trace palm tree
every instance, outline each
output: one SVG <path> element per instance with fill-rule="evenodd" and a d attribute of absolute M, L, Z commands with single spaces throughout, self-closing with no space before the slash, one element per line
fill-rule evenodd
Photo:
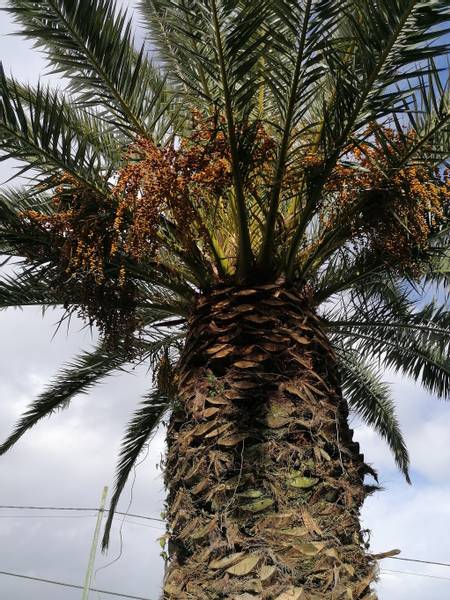
<path fill-rule="evenodd" d="M 0 72 L 0 141 L 3 157 L 18 160 L 30 177 L 27 187 L 4 188 L 0 197 L 0 251 L 16 264 L 14 275 L 4 275 L 0 285 L 0 306 L 64 306 L 65 318 L 78 313 L 101 331 L 98 347 L 74 359 L 30 406 L 0 450 L 3 454 L 35 424 L 108 375 L 136 361 L 149 361 L 154 373 L 151 390 L 126 428 L 104 544 L 120 494 L 139 454 L 162 418 L 169 418 L 166 465 L 168 561 L 163 593 L 164 599 L 374 599 L 375 562 L 359 523 L 359 511 L 366 496 L 378 487 L 364 479 L 377 473 L 365 463 L 348 423 L 349 409 L 375 428 L 388 443 L 407 481 L 409 459 L 389 390 L 379 374 L 386 367 L 410 377 L 441 398 L 450 396 L 450 313 L 447 308 L 450 185 L 445 163 L 450 154 L 450 93 L 445 71 L 448 0 L 141 0 L 138 7 L 146 38 L 137 43 L 129 17 L 110 0 L 7 0 L 7 7 L 25 35 L 44 51 L 53 70 L 69 82 L 65 91 L 24 85 Z"/>

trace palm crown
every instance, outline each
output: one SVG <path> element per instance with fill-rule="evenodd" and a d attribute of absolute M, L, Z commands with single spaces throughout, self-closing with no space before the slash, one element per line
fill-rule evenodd
<path fill-rule="evenodd" d="M 54 71 L 68 79 L 66 92 L 21 84 L 0 72 L 0 142 L 4 158 L 17 158 L 33 178 L 25 189 L 4 189 L 0 198 L 0 253 L 20 259 L 21 271 L 3 278 L 0 288 L 1 307 L 26 305 L 65 306 L 67 316 L 76 310 L 101 328 L 99 347 L 76 358 L 29 408 L 0 450 L 5 453 L 32 425 L 131 360 L 150 360 L 156 374 L 153 388 L 136 413 L 125 434 L 113 506 L 140 451 L 173 400 L 171 377 L 185 334 L 185 323 L 196 296 L 219 286 L 256 284 L 282 279 L 302 290 L 319 314 L 336 351 L 344 393 L 351 407 L 386 438 L 402 471 L 408 476 L 408 456 L 387 386 L 381 380 L 377 369 L 388 367 L 415 378 L 436 395 L 446 397 L 450 394 L 449 332 L 450 316 L 445 306 L 449 262 L 447 248 L 450 187 L 445 165 L 450 153 L 450 94 L 441 60 L 447 54 L 448 0 L 345 0 L 263 0 L 259 3 L 231 0 L 141 0 L 139 7 L 146 38 L 140 45 L 133 36 L 131 20 L 109 0 L 15 0 L 7 4 L 23 33 L 45 52 Z M 440 286 L 438 297 L 427 304 L 422 298 L 433 285 Z"/>

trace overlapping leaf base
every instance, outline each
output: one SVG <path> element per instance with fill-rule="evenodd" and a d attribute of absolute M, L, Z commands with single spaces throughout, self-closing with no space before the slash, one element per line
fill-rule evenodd
<path fill-rule="evenodd" d="M 359 510 L 367 492 L 362 483 L 366 467 L 347 425 L 347 409 L 341 395 L 332 351 L 317 318 L 309 309 L 306 297 L 277 284 L 246 289 L 222 289 L 199 299 L 182 360 L 179 383 L 181 405 L 171 420 L 167 466 L 169 545 L 170 555 L 164 590 L 164 600 L 282 600 L 355 599 L 376 600 L 369 587 L 375 576 L 374 561 L 366 555 L 359 522 Z"/>

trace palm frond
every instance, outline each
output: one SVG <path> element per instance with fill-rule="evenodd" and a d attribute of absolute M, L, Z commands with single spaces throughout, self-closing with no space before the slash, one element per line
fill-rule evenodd
<path fill-rule="evenodd" d="M 432 250 L 430 258 L 426 266 L 425 278 L 425 283 L 435 285 L 443 293 L 448 294 L 450 290 L 450 230 L 445 228 L 433 237 L 431 241 Z"/>
<path fill-rule="evenodd" d="M 108 188 L 107 181 L 112 172 L 113 165 L 109 156 L 84 133 L 85 123 L 79 122 L 75 127 L 76 115 L 70 108 L 67 102 L 62 99 L 59 91 L 38 86 L 35 90 L 28 88 L 24 94 L 24 87 L 19 85 L 12 79 L 7 79 L 0 64 L 0 149 L 3 153 L 2 160 L 13 158 L 25 164 L 21 172 L 32 170 L 40 171 L 44 175 L 49 187 L 53 175 L 63 172 L 67 173 L 85 187 L 98 194 L 105 194 Z M 105 148 L 108 148 L 108 138 L 105 137 Z"/>
<path fill-rule="evenodd" d="M 182 331 L 171 332 L 169 328 L 162 323 L 140 339 L 117 341 L 113 346 L 101 339 L 93 350 L 84 352 L 62 368 L 60 372 L 48 387 L 28 408 L 18 422 L 14 431 L 0 447 L 0 455 L 4 453 L 16 443 L 23 435 L 43 418 L 52 414 L 55 410 L 66 408 L 74 397 L 79 394 L 86 393 L 103 379 L 116 371 L 123 371 L 128 363 L 138 361 L 149 361 L 149 365 L 155 369 L 162 357 L 173 351 L 176 358 L 183 335 Z M 147 318 L 147 326 L 158 323 L 161 318 L 160 312 L 154 311 L 153 319 Z"/>
<path fill-rule="evenodd" d="M 51 284 L 52 278 L 48 276 L 48 271 L 47 267 L 26 269 L 21 272 L 7 275 L 0 277 L 0 310 L 13 307 L 19 307 L 36 305 L 44 307 L 64 305 L 65 301 L 58 294 Z"/>
<path fill-rule="evenodd" d="M 348 2 L 345 7 L 346 19 L 342 21 L 342 28 L 328 56 L 330 73 L 336 93 L 333 97 L 332 104 L 327 111 L 325 131 L 328 139 L 325 143 L 336 157 L 348 140 L 352 133 L 368 125 L 372 122 L 402 110 L 404 95 L 410 95 L 410 82 L 422 76 L 424 69 L 430 59 L 441 57 L 449 51 L 444 37 L 448 29 L 448 6 L 446 0 L 437 0 L 431 3 L 420 0 L 383 0 L 374 4 L 368 0 L 361 1 Z M 345 39 L 352 40 L 351 54 L 353 61 L 348 60 L 348 44 Z"/>
<path fill-rule="evenodd" d="M 176 363 L 182 349 L 186 333 L 179 326 L 179 320 L 175 320 L 176 324 L 175 332 L 170 330 L 171 326 L 170 324 L 173 319 L 161 317 L 156 310 L 152 318 L 147 320 L 146 325 L 147 329 L 139 343 L 139 348 L 141 361 L 148 360 L 150 368 L 155 372 L 157 371 L 161 360 L 164 356 L 172 354 L 172 362 Z"/>
<path fill-rule="evenodd" d="M 421 165 L 432 171 L 446 164 L 450 157 L 450 80 L 448 68 L 439 67 L 434 59 L 430 58 L 415 80 L 407 82 L 405 86 L 405 95 L 401 100 L 400 114 L 394 113 L 389 121 L 389 126 L 396 132 L 396 138 L 392 137 L 391 130 L 383 127 L 378 123 L 374 128 L 377 141 L 383 146 L 385 157 L 393 169 L 399 169 L 411 166 Z"/>
<path fill-rule="evenodd" d="M 178 90 L 184 95 L 196 95 L 197 99 L 209 106 L 213 100 L 213 94 L 210 77 L 211 67 L 207 62 L 210 56 L 210 50 L 203 41 L 204 30 L 199 23 L 203 15 L 185 0 L 177 3 L 164 0 L 139 0 L 139 7 L 144 25 L 148 33 L 148 41 L 155 49 L 157 63 L 161 64 L 173 87 Z"/>
<path fill-rule="evenodd" d="M 215 0 L 190 2 L 165 0 L 142 0 L 141 6 L 166 69 L 174 77 L 189 96 L 194 95 L 193 104 L 208 113 L 216 113 L 225 115 L 225 131 L 229 144 L 234 191 L 232 199 L 236 233 L 239 241 L 239 272 L 241 277 L 249 273 L 253 260 L 253 255 L 249 231 L 249 213 L 244 192 L 244 183 L 248 159 L 248 131 L 242 132 L 241 124 L 246 124 L 259 101 L 262 76 L 262 57 L 267 54 L 270 34 L 268 24 L 270 12 L 268 2 L 251 3 L 235 2 L 219 2 Z"/>
<path fill-rule="evenodd" d="M 117 168 L 122 158 L 123 152 L 129 143 L 129 139 L 118 129 L 116 124 L 107 122 L 102 116 L 101 112 L 94 107 L 88 110 L 79 106 L 74 95 L 64 90 L 55 89 L 53 98 L 57 95 L 66 124 L 102 156 L 111 163 L 111 168 Z M 42 89 L 52 91 L 50 87 L 46 88 L 41 85 L 37 88 L 29 84 L 23 84 L 12 80 L 16 93 L 26 105 L 32 106 L 40 103 L 39 94 Z"/>
<path fill-rule="evenodd" d="M 23 212 L 31 210 L 39 210 L 47 214 L 51 214 L 53 207 L 50 197 L 45 194 L 34 193 L 26 189 L 5 189 L 0 192 L 0 254 L 12 257 L 23 257 L 23 248 L 35 248 L 49 246 L 51 242 L 47 233 L 43 230 L 32 227 L 24 222 L 20 215 Z"/>
<path fill-rule="evenodd" d="M 347 400 L 352 411 L 356 413 L 366 424 L 374 428 L 387 442 L 399 468 L 404 475 L 408 483 L 411 483 L 409 476 L 409 457 L 407 449 L 395 411 L 395 407 L 388 386 L 382 382 L 380 376 L 371 365 L 366 362 L 359 353 L 342 345 L 335 345 L 344 396 Z"/>
<path fill-rule="evenodd" d="M 156 389 L 150 392 L 136 411 L 133 416 L 127 427 L 123 440 L 116 472 L 116 479 L 114 492 L 110 504 L 107 522 L 106 522 L 102 545 L 103 551 L 108 547 L 111 527 L 118 501 L 130 474 L 136 463 L 139 456 L 170 406 L 170 400 L 167 395 Z"/>
<path fill-rule="evenodd" d="M 430 303 L 421 309 L 414 311 L 412 307 L 398 315 L 389 306 L 383 315 L 382 309 L 377 313 L 372 309 L 368 314 L 362 306 L 351 316 L 347 315 L 345 319 L 328 323 L 328 327 L 332 337 L 349 348 L 353 348 L 363 355 L 370 356 L 385 367 L 410 377 L 419 382 L 429 391 L 439 397 L 450 398 L 450 312 L 447 307 Z"/>
<path fill-rule="evenodd" d="M 242 120 L 244 114 L 249 114 L 250 107 L 256 100 L 256 93 L 261 75 L 258 65 L 266 39 L 266 22 L 269 3 L 264 0 L 257 5 L 241 2 L 225 2 L 193 0 L 141 0 L 139 6 L 150 36 L 151 43 L 155 46 L 157 58 L 164 66 L 164 70 L 178 85 L 186 95 L 195 96 L 195 102 L 209 109 L 218 104 L 226 110 L 226 104 L 232 105 L 235 120 Z"/>
<path fill-rule="evenodd" d="M 144 45 L 136 52 L 132 30 L 132 23 L 125 10 L 119 10 L 117 3 L 111 0 L 50 0 L 46 2 L 35 2 L 27 0 L 7 2 L 7 9 L 19 24 L 23 35 L 33 40 L 35 45 L 44 49 L 54 72 L 61 73 L 69 79 L 71 88 L 77 95 L 77 101 L 84 106 L 100 106 L 106 117 L 125 133 L 132 136 L 136 134 L 152 137 L 157 131 L 166 131 L 176 111 L 172 111 L 169 105 L 171 96 L 167 91 L 164 79 L 148 59 Z"/>
<path fill-rule="evenodd" d="M 256 97 L 251 87 L 253 68 L 260 57 L 261 47 L 261 37 L 256 35 L 261 24 L 264 13 L 264 6 L 247 5 L 236 12 L 234 5 L 219 4 L 216 0 L 210 0 L 205 17 L 209 23 L 210 39 L 214 53 L 214 61 L 218 74 L 215 83 L 220 93 L 226 117 L 228 138 L 230 149 L 236 208 L 235 209 L 236 227 L 239 239 L 238 264 L 238 272 L 241 277 L 247 276 L 252 265 L 253 256 L 248 226 L 248 217 L 243 185 L 243 173 L 240 155 L 240 142 L 236 127 L 239 121 L 248 114 L 251 96 Z"/>
<path fill-rule="evenodd" d="M 333 33 L 343 7 L 329 0 L 306 0 L 305 5 L 279 0 L 274 4 L 277 21 L 273 28 L 278 52 L 267 53 L 267 69 L 265 77 L 271 90 L 276 89 L 280 82 L 284 83 L 285 94 L 275 94 L 280 114 L 280 140 L 270 193 L 264 238 L 261 249 L 260 263 L 266 264 L 271 255 L 271 247 L 274 243 L 273 234 L 279 205 L 283 179 L 288 165 L 288 156 L 293 149 L 305 148 L 310 142 L 305 126 L 300 123 L 310 109 L 310 104 L 319 89 L 319 82 L 325 74 L 324 61 L 324 53 L 326 41 Z M 294 137 L 298 142 L 293 145 Z"/>
<path fill-rule="evenodd" d="M 114 371 L 122 369 L 129 359 L 129 351 L 124 347 L 117 347 L 113 349 L 100 342 L 93 350 L 84 352 L 64 367 L 53 381 L 27 409 L 16 425 L 14 431 L 0 447 L 0 455 L 9 450 L 20 438 L 43 418 L 53 414 L 56 410 L 66 408 L 75 395 L 86 393 L 96 384 Z"/>
<path fill-rule="evenodd" d="M 54 254 L 54 243 L 49 231 L 23 218 L 23 214 L 31 210 L 51 216 L 55 209 L 51 194 L 37 193 L 34 188 L 26 189 L 7 189 L 0 193 L 0 254 L 20 259 L 15 265 L 18 271 L 6 280 L 2 289 L 3 297 L 6 306 L 9 298 L 15 305 L 20 305 L 21 299 L 27 303 L 30 298 L 54 299 L 56 303 L 60 303 L 61 289 L 61 279 L 71 285 L 70 277 L 61 271 L 61 266 Z M 195 293 L 195 287 L 199 283 L 189 268 L 195 255 L 186 256 L 187 265 L 181 260 L 176 262 L 172 256 L 169 266 L 162 259 L 140 265 L 125 256 L 123 260 L 136 288 L 139 308 L 152 318 L 155 310 L 159 311 L 157 319 L 161 320 L 168 315 L 186 316 Z M 114 274 L 117 270 L 117 266 L 108 260 L 105 272 Z M 72 287 L 72 296 L 74 305 L 78 302 L 80 297 Z M 11 281 L 11 277 L 17 278 L 16 282 Z M 44 286 L 48 286 L 48 291 L 44 292 Z M 34 280 L 37 288 L 32 289 Z M 41 289 L 44 296 L 38 295 Z M 23 290 L 24 297 L 20 298 Z"/>
<path fill-rule="evenodd" d="M 380 274 L 384 271 L 382 259 L 375 254 L 368 251 L 364 251 L 360 253 L 353 252 L 348 248 L 337 250 L 321 268 L 316 275 L 314 302 L 318 305 L 330 299 L 335 295 L 350 289 L 353 290 L 362 286 L 368 287 L 371 280 L 378 284 L 380 281 Z M 383 280 L 387 279 L 386 274 L 383 273 Z"/>
<path fill-rule="evenodd" d="M 434 60 L 430 58 L 427 72 L 420 75 L 410 97 L 404 103 L 410 129 L 410 133 L 414 133 L 414 138 L 411 143 L 406 144 L 407 150 L 397 161 L 399 165 L 422 163 L 431 168 L 440 166 L 450 158 L 450 74 L 448 69 L 439 69 Z M 401 129 L 402 124 L 398 123 L 397 130 Z"/>

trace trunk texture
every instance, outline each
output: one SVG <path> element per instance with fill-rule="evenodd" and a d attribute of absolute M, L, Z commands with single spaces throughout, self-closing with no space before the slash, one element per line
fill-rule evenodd
<path fill-rule="evenodd" d="M 362 481 L 367 468 L 348 426 L 348 410 L 341 393 L 332 349 L 316 315 L 308 307 L 308 299 L 294 290 L 275 284 L 246 289 L 227 288 L 200 298 L 190 322 L 190 330 L 181 363 L 178 384 L 180 403 L 169 426 L 166 482 L 168 489 L 167 515 L 169 531 L 169 558 L 163 593 L 164 600 L 338 600 L 377 599 L 370 587 L 377 570 L 373 559 L 367 555 L 358 515 L 367 492 Z"/>

